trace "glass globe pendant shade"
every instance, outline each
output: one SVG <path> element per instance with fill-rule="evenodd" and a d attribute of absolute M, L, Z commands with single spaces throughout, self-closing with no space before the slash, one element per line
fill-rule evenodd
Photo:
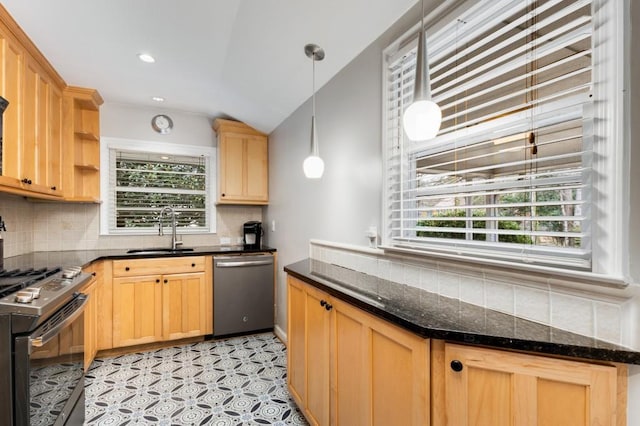
<path fill-rule="evenodd" d="M 303 161 L 303 168 L 306 178 L 314 179 L 318 179 L 322 177 L 324 170 L 324 161 L 318 156 L 314 155 L 310 155 Z"/>
<path fill-rule="evenodd" d="M 440 108 L 434 101 L 422 99 L 412 103 L 405 111 L 403 117 L 403 126 L 409 139 L 414 141 L 431 139 L 435 137 L 439 131 L 442 119 L 442 113 Z"/>

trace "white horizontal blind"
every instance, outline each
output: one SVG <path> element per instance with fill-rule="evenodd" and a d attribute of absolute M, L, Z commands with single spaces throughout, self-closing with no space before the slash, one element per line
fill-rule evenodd
<path fill-rule="evenodd" d="M 433 97 L 443 110 L 443 124 L 435 140 L 412 142 L 405 138 L 401 125 L 401 114 L 412 100 L 415 71 L 415 41 L 387 60 L 386 171 L 387 244 L 395 247 L 441 251 L 582 269 L 590 268 L 590 235 L 589 231 L 593 132 L 592 77 L 592 29 L 590 0 L 483 0 L 470 2 L 471 6 L 436 32 L 428 34 L 429 65 Z"/>
<path fill-rule="evenodd" d="M 110 154 L 110 190 L 112 199 L 109 222 L 110 232 L 134 228 L 141 229 L 157 228 L 159 223 L 159 213 L 164 206 L 171 206 L 175 210 L 178 227 L 194 230 L 208 230 L 206 209 L 208 195 L 207 162 L 201 157 L 164 155 L 111 149 Z"/>

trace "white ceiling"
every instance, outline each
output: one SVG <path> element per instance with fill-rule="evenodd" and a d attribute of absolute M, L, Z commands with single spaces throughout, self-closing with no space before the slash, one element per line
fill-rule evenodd
<path fill-rule="evenodd" d="M 245 122 L 265 132 L 270 132 L 312 95 L 312 62 L 303 52 L 304 44 L 315 43 L 326 49 L 326 59 L 316 64 L 316 88 L 321 87 L 409 9 L 417 0 L 84 0 L 0 0 L 68 84 L 98 89 L 106 102 L 122 103 L 198 113 L 213 117 L 226 115 Z M 142 52 L 150 53 L 157 59 L 155 64 L 142 63 L 136 56 Z M 167 98 L 163 105 L 151 101 L 153 95 Z"/>

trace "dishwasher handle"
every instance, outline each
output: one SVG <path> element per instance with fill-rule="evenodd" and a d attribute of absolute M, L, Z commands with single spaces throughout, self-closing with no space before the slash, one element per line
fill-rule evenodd
<path fill-rule="evenodd" d="M 273 259 L 263 260 L 239 261 L 216 261 L 215 267 L 220 268 L 246 267 L 254 266 L 273 265 Z"/>

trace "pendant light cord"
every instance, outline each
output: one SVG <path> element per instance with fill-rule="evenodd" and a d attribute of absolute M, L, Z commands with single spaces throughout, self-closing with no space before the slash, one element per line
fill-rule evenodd
<path fill-rule="evenodd" d="M 312 116 L 315 117 L 315 109 L 316 111 L 315 104 L 315 69 L 316 53 L 314 52 L 312 56 Z"/>

